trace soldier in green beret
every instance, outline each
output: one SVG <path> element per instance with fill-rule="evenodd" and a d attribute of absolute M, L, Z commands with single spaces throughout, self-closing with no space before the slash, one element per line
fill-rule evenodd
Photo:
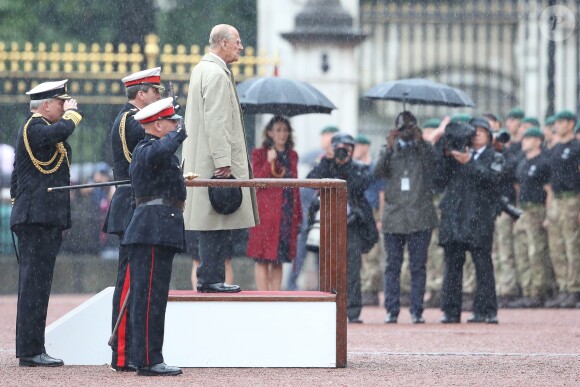
<path fill-rule="evenodd" d="M 555 116 L 551 115 L 546 118 L 544 124 L 543 130 L 544 138 L 544 144 L 548 151 L 554 146 L 557 141 L 557 136 L 555 133 L 554 125 L 555 123 Z"/>
<path fill-rule="evenodd" d="M 555 235 L 559 238 L 555 240 L 549 239 L 551 256 L 560 294 L 554 299 L 545 304 L 549 307 L 573 307 L 580 302 L 580 166 L 580 143 L 574 137 L 573 131 L 577 121 L 576 115 L 570 111 L 564 109 L 555 116 L 555 127 L 560 141 L 551 149 L 549 161 L 551 171 L 550 178 L 553 194 L 548 200 L 548 208 L 549 214 L 546 218 L 547 225 L 553 225 L 556 229 Z"/>
<path fill-rule="evenodd" d="M 522 290 L 522 297 L 508 306 L 512 307 L 541 307 L 554 289 L 553 271 L 548 248 L 548 236 L 543 224 L 546 214 L 545 200 L 552 190 L 549 184 L 550 170 L 547 156 L 541 147 L 545 137 L 539 127 L 533 127 L 526 130 L 522 139 L 522 149 L 525 155 L 518 165 L 516 174 L 519 206 L 524 212 L 514 225 L 514 250 L 516 259 L 518 279 Z"/>

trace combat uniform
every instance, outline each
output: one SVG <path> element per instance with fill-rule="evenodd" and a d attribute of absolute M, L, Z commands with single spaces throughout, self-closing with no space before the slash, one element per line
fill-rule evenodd
<path fill-rule="evenodd" d="M 19 264 L 19 278 L 16 329 L 16 356 L 20 358 L 45 354 L 45 332 L 46 318 L 56 256 L 62 244 L 62 231 L 71 227 L 71 218 L 69 192 L 64 190 L 47 193 L 47 187 L 68 186 L 70 182 L 70 170 L 71 148 L 66 141 L 72 134 L 82 119 L 82 115 L 74 109 L 68 109 L 58 121 L 51 123 L 39 113 L 32 113 L 27 117 L 17 135 L 11 193 L 14 203 L 11 215 L 11 230 L 18 236 Z M 63 95 L 57 97 L 41 94 L 31 99 L 41 100 L 51 98 L 70 99 L 64 89 Z"/>
<path fill-rule="evenodd" d="M 519 207 L 525 211 L 514 226 L 514 245 L 517 267 L 518 279 L 521 286 L 523 298 L 518 306 L 523 307 L 541 307 L 552 287 L 551 281 L 552 275 L 552 270 L 548 247 L 547 233 L 543 225 L 546 214 L 545 202 L 547 194 L 543 187 L 549 183 L 550 171 L 546 155 L 542 153 L 531 159 L 524 158 L 519 164 L 517 170 L 517 180 L 520 187 L 519 194 Z"/>
<path fill-rule="evenodd" d="M 568 142 L 556 144 L 551 150 L 549 159 L 551 174 L 550 180 L 554 194 L 552 200 L 551 207 L 556 208 L 557 212 L 553 225 L 557 230 L 556 235 L 560 236 L 561 242 L 550 243 L 550 247 L 562 246 L 564 251 L 550 251 L 560 294 L 569 294 L 563 305 L 572 307 L 580 300 L 573 301 L 580 297 L 580 228 L 578 222 L 578 217 L 580 213 L 580 142 L 573 140 Z"/>

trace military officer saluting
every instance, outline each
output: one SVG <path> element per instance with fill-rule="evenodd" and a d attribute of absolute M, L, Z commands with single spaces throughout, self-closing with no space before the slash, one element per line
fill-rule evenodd
<path fill-rule="evenodd" d="M 42 83 L 26 93 L 30 98 L 30 113 L 19 130 L 16 142 L 14 171 L 12 176 L 11 193 L 13 200 L 13 207 L 11 215 L 11 228 L 18 238 L 19 262 L 19 281 L 16 328 L 16 355 L 19 359 L 19 366 L 62 366 L 64 361 L 48 356 L 44 347 L 46 318 L 56 256 L 62 244 L 62 231 L 71 227 L 71 219 L 69 193 L 67 191 L 47 192 L 48 187 L 69 185 L 71 149 L 67 141 L 83 118 L 77 110 L 77 102 L 67 95 L 66 80 Z"/>
<path fill-rule="evenodd" d="M 136 207 L 122 241 L 128 252 L 130 271 L 130 295 L 131 363 L 137 367 L 137 374 L 146 376 L 163 375 L 177 375 L 182 373 L 180 368 L 166 365 L 162 356 L 165 316 L 173 259 L 176 252 L 183 252 L 185 245 L 183 211 L 186 194 L 185 183 L 178 159 L 175 153 L 187 136 L 186 131 L 178 126 L 178 121 L 181 117 L 175 114 L 172 97 L 154 102 L 135 114 L 135 119 L 139 121 L 145 130 L 145 138 L 135 147 L 130 167 L 130 176 Z"/>
<path fill-rule="evenodd" d="M 129 179 L 129 166 L 135 146 L 144 138 L 145 132 L 140 123 L 134 119 L 134 114 L 143 108 L 160 99 L 164 89 L 161 85 L 160 67 L 137 72 L 121 79 L 125 86 L 128 100 L 116 118 L 111 131 L 111 139 L 113 159 L 113 171 L 115 180 L 124 180 Z M 111 202 L 103 228 L 104 232 L 117 235 L 121 241 L 124 233 L 133 213 L 134 207 L 131 196 L 131 186 L 125 185 L 117 188 Z M 117 371 L 136 371 L 135 367 L 129 363 L 130 353 L 130 333 L 129 326 L 130 314 L 126 313 L 121 319 L 117 329 L 117 333 L 112 344 L 112 355 L 111 368 Z M 114 329 L 121 308 L 126 299 L 129 288 L 129 272 L 127 248 L 121 244 L 119 251 L 119 259 L 117 279 L 113 296 L 112 326 Z"/>

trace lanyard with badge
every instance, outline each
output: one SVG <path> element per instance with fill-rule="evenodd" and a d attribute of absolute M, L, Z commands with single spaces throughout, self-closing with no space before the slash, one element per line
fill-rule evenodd
<path fill-rule="evenodd" d="M 408 171 L 405 169 L 403 177 L 401 179 L 401 191 L 403 192 L 410 191 L 410 179 L 408 175 Z"/>

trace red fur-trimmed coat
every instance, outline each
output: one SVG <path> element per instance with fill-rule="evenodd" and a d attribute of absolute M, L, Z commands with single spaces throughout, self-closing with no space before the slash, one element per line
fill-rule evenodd
<path fill-rule="evenodd" d="M 257 188 L 256 190 L 259 214 L 260 218 L 260 224 L 254 227 L 249 229 L 249 238 L 247 252 L 248 257 L 277 261 L 281 222 L 283 211 L 283 188 Z M 298 188 L 292 188 L 293 206 L 289 256 L 293 259 L 296 255 L 296 249 L 297 237 L 302 218 L 302 214 L 299 190 Z M 252 155 L 252 167 L 255 178 L 274 178 L 271 172 L 271 166 L 267 160 L 267 149 L 263 148 L 258 148 L 253 150 Z M 289 150 L 290 166 L 290 171 L 292 178 L 297 178 L 297 174 L 298 154 L 293 150 Z"/>

